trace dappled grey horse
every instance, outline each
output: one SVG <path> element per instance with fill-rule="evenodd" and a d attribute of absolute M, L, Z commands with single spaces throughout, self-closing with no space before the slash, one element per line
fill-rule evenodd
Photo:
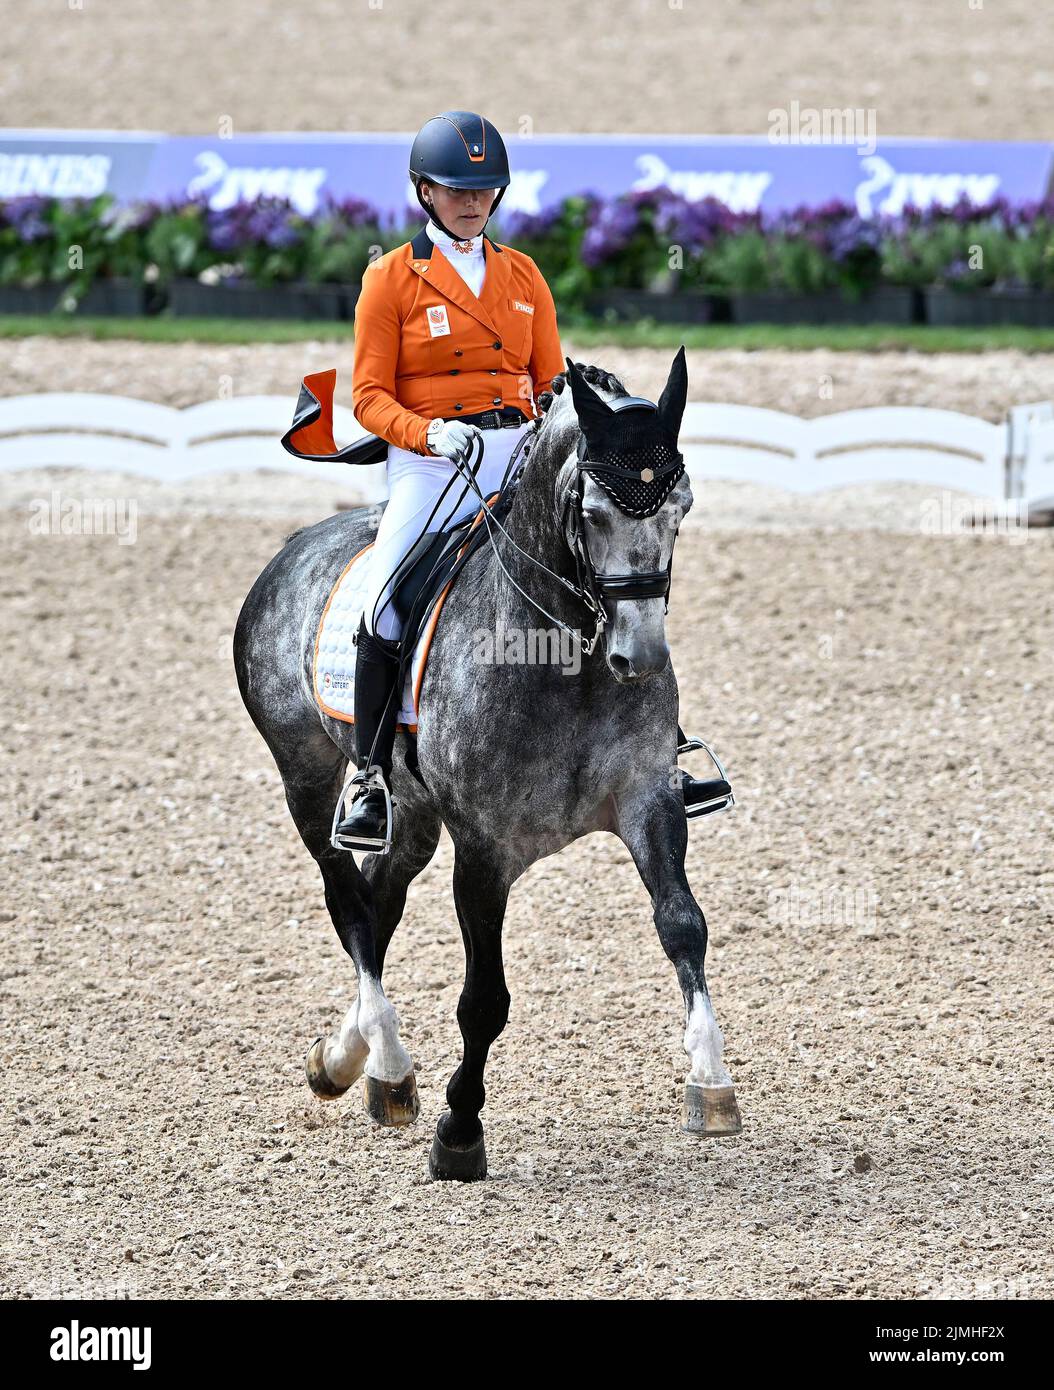
<path fill-rule="evenodd" d="M 692 502 L 688 478 L 678 465 L 659 509 L 644 517 L 627 513 L 623 481 L 654 476 L 647 465 L 652 438 L 676 442 L 688 389 L 683 349 L 656 407 L 629 396 L 619 381 L 596 368 L 568 368 L 531 443 L 511 507 L 455 581 L 436 628 L 421 690 L 415 769 L 407 732 L 399 734 L 393 775 L 394 835 L 390 853 L 367 855 L 362 865 L 330 843 L 333 809 L 355 757 L 354 727 L 322 713 L 313 694 L 313 647 L 323 607 L 348 559 L 372 540 L 367 511 L 341 513 L 294 535 L 260 575 L 242 609 L 235 637 L 235 660 L 243 701 L 276 760 L 295 825 L 321 871 L 329 913 L 358 974 L 358 995 L 337 1034 L 317 1040 L 307 1055 L 308 1081 L 317 1096 L 337 1098 L 364 1074 L 367 1112 L 380 1124 L 409 1124 L 418 1111 L 413 1065 L 381 981 L 386 950 L 403 913 L 408 885 L 432 858 L 444 824 L 454 845 L 453 893 L 466 953 L 466 974 L 458 1008 L 464 1058 L 451 1079 L 429 1160 L 433 1177 L 472 1180 L 486 1174 L 481 1112 L 488 1051 L 507 1023 L 510 1001 L 502 964 L 502 926 L 510 887 L 532 864 L 595 830 L 622 838 L 650 895 L 659 939 L 676 970 L 686 1008 L 685 1049 L 690 1059 L 682 1123 L 695 1135 L 722 1136 L 740 1131 L 738 1108 L 704 974 L 707 928 L 684 872 L 688 826 L 676 771 L 678 695 L 665 634 L 665 597 L 678 526 Z M 537 633 L 542 612 L 560 634 L 576 634 L 575 661 L 482 659 L 509 635 Z M 596 448 L 615 449 L 608 474 L 588 471 Z"/>

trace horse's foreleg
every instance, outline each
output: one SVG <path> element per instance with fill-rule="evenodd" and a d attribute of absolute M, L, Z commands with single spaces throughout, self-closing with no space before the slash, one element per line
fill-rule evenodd
<path fill-rule="evenodd" d="M 629 849 L 652 900 L 655 925 L 661 944 L 674 966 L 684 996 L 686 1015 L 684 1046 L 691 1062 L 684 1097 L 683 1124 L 688 1132 L 715 1137 L 739 1133 L 742 1127 L 732 1081 L 723 1059 L 723 1038 L 712 1007 L 704 973 L 707 933 L 705 918 L 694 897 L 683 870 L 688 830 L 680 797 L 662 789 L 645 801 L 620 807 L 619 833 Z"/>
<path fill-rule="evenodd" d="M 503 970 L 501 933 L 511 879 L 493 856 L 476 846 L 457 845 L 453 881 L 455 903 L 466 952 L 466 975 L 457 1013 L 464 1044 L 463 1057 L 446 1090 L 449 1111 L 440 1118 L 428 1163 L 433 1178 L 471 1181 L 485 1178 L 487 1169 L 482 1126 L 478 1116 L 485 1102 L 484 1072 L 489 1050 L 507 1023 L 510 1001 Z"/>

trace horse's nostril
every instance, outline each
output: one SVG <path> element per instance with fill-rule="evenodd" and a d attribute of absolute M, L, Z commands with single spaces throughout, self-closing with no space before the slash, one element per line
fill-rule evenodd
<path fill-rule="evenodd" d="M 640 681 L 648 679 L 662 671 L 665 667 L 669 656 L 668 648 L 657 652 L 647 650 L 637 651 L 633 657 L 616 652 L 609 653 L 608 659 L 611 670 L 619 682 Z"/>

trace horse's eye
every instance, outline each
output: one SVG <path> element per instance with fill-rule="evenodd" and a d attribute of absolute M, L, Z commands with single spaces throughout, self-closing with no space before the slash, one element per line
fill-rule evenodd
<path fill-rule="evenodd" d="M 588 508 L 583 511 L 583 517 L 586 522 L 593 525 L 602 525 L 606 520 L 606 513 L 598 509 L 590 509 Z"/>

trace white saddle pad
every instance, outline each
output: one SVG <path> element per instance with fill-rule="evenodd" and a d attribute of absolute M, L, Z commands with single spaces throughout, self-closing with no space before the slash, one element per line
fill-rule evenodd
<path fill-rule="evenodd" d="M 316 639 L 314 658 L 314 690 L 319 706 L 327 714 L 345 722 L 354 723 L 354 691 L 357 648 L 353 641 L 359 629 L 373 556 L 372 545 L 357 553 L 344 570 L 331 593 L 321 619 Z M 416 732 L 418 715 L 418 700 L 425 661 L 442 604 L 442 598 L 432 612 L 418 640 L 404 687 L 399 718 L 400 726 Z"/>

